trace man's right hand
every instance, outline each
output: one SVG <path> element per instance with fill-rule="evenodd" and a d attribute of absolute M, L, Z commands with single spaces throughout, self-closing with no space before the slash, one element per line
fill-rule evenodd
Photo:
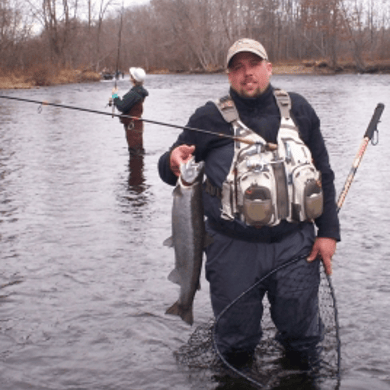
<path fill-rule="evenodd" d="M 170 155 L 170 167 L 172 171 L 175 175 L 179 177 L 180 175 L 180 165 L 184 163 L 188 162 L 195 150 L 195 146 L 181 145 L 172 150 L 172 151 Z"/>

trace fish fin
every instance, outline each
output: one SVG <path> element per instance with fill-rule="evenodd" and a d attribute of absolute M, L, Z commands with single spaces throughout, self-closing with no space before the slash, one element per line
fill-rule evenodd
<path fill-rule="evenodd" d="M 176 315 L 181 317 L 183 321 L 190 325 L 194 324 L 193 323 L 193 313 L 192 304 L 188 309 L 184 309 L 184 308 L 180 306 L 179 302 L 177 301 L 170 307 L 166 310 L 165 314 Z"/>
<path fill-rule="evenodd" d="M 168 280 L 176 284 L 181 285 L 181 279 L 180 274 L 176 268 L 172 270 L 168 276 Z"/>
<path fill-rule="evenodd" d="M 165 246 L 172 247 L 174 246 L 173 242 L 173 238 L 172 236 L 170 237 L 165 240 L 164 239 L 163 245 Z"/>
<path fill-rule="evenodd" d="M 214 242 L 214 241 L 213 237 L 206 233 L 204 239 L 203 249 L 207 247 Z"/>
<path fill-rule="evenodd" d="M 193 317 L 192 306 L 187 310 L 183 310 L 180 315 L 183 321 L 190 325 L 193 325 L 194 319 L 193 321 Z"/>

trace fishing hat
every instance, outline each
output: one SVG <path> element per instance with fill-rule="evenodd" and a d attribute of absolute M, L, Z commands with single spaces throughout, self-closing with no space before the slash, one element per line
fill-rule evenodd
<path fill-rule="evenodd" d="M 136 81 L 141 83 L 144 82 L 146 75 L 145 71 L 141 68 L 137 67 L 130 67 L 129 72 L 132 78 Z"/>
<path fill-rule="evenodd" d="M 227 55 L 226 63 L 226 67 L 229 68 L 229 64 L 233 56 L 241 52 L 250 52 L 256 55 L 265 60 L 268 60 L 268 56 L 264 47 L 259 42 L 252 39 L 247 38 L 243 38 L 235 42 L 229 49 Z"/>

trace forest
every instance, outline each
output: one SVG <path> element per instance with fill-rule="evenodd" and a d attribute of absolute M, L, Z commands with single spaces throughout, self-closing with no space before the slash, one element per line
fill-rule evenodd
<path fill-rule="evenodd" d="M 238 38 L 247 37 L 256 39 L 264 44 L 273 63 L 300 63 L 322 65 L 337 71 L 351 65 L 358 72 L 388 71 L 390 67 L 390 0 L 152 0 L 136 5 L 124 6 L 122 0 L 0 0 L 0 67 L 2 74 L 49 72 L 55 69 L 66 69 L 97 72 L 119 70 L 126 73 L 129 66 L 141 66 L 149 72 L 217 72 L 223 70 L 227 48 Z"/>

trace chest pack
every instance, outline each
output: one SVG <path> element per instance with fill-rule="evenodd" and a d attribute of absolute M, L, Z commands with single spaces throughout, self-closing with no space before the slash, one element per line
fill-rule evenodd
<path fill-rule="evenodd" d="M 222 205 L 221 217 L 227 220 L 238 218 L 248 225 L 259 227 L 277 225 L 283 220 L 290 222 L 298 222 L 315 219 L 321 215 L 323 210 L 323 196 L 320 173 L 313 164 L 310 150 L 300 138 L 299 131 L 290 115 L 291 105 L 291 100 L 288 94 L 281 90 L 275 90 L 274 94 L 281 114 L 281 121 L 276 144 L 267 143 L 264 139 L 241 122 L 236 108 L 230 96 L 219 99 L 216 104 L 224 119 L 232 125 L 235 137 L 234 154 L 230 170 L 223 184 L 221 197 Z"/>

